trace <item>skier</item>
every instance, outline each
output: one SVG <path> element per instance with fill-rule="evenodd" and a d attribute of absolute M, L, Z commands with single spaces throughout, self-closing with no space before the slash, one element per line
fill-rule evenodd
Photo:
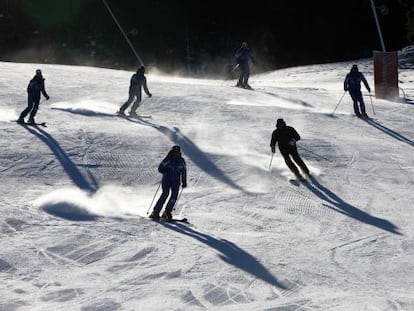
<path fill-rule="evenodd" d="M 246 42 L 243 42 L 240 48 L 236 51 L 235 55 L 235 59 L 236 67 L 234 68 L 240 67 L 240 72 L 239 79 L 236 85 L 238 87 L 249 89 L 252 89 L 248 83 L 249 75 L 250 77 L 250 72 L 249 61 L 252 61 L 253 64 L 255 64 L 255 59 L 252 54 L 249 48 L 248 47 Z"/>
<path fill-rule="evenodd" d="M 368 116 L 366 113 L 365 105 L 363 99 L 361 91 L 361 80 L 370 94 L 371 90 L 365 77 L 358 69 L 358 65 L 354 64 L 344 80 L 344 90 L 349 92 L 353 101 L 354 112 L 357 117 L 361 117 L 368 118 Z M 359 111 L 358 103 L 359 102 L 360 109 Z"/>
<path fill-rule="evenodd" d="M 172 216 L 171 214 L 179 194 L 180 182 L 182 183 L 182 188 L 187 187 L 187 178 L 186 164 L 181 154 L 181 147 L 175 144 L 160 164 L 158 168 L 158 171 L 163 174 L 162 181 L 162 193 L 155 206 L 154 207 L 153 211 L 149 217 L 153 219 L 159 219 L 160 215 L 159 214 L 171 191 L 170 198 L 161 217 L 167 220 L 172 220 Z"/>
<path fill-rule="evenodd" d="M 142 97 L 142 92 L 141 88 L 143 88 L 146 93 L 151 99 L 152 95 L 148 89 L 147 85 L 147 81 L 145 75 L 144 76 L 145 70 L 145 66 L 140 66 L 137 70 L 135 74 L 133 74 L 130 80 L 129 97 L 127 101 L 123 104 L 118 112 L 118 115 L 125 116 L 125 111 L 134 100 L 129 116 L 137 116 L 136 111 L 141 101 Z"/>
<path fill-rule="evenodd" d="M 35 124 L 34 118 L 38 110 L 41 94 L 48 100 L 50 98 L 45 89 L 45 79 L 43 78 L 41 69 L 37 69 L 34 77 L 30 81 L 27 88 L 28 98 L 28 105 L 26 109 L 22 111 L 17 121 L 19 123 L 25 123 L 24 118 L 30 113 L 28 124 Z"/>
<path fill-rule="evenodd" d="M 309 176 L 310 173 L 308 168 L 299 155 L 297 150 L 296 143 L 300 138 L 300 136 L 294 128 L 290 126 L 287 126 L 284 120 L 280 118 L 277 120 L 276 129 L 273 131 L 270 145 L 272 153 L 275 153 L 275 146 L 278 142 L 279 149 L 286 163 L 289 168 L 295 175 L 299 180 L 303 181 L 304 177 L 300 173 L 298 169 L 291 159 L 290 156 L 296 162 L 304 173 Z"/>

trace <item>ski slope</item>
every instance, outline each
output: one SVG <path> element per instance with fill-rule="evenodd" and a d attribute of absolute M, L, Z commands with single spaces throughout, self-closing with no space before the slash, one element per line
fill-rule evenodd
<path fill-rule="evenodd" d="M 343 80 L 354 62 L 326 64 L 289 68 L 252 76 L 250 82 L 255 91 L 234 88 L 235 80 L 216 80 L 181 78 L 147 72 L 148 86 L 154 97 L 144 99 L 138 112 L 146 118 L 128 120 L 113 115 L 127 98 L 131 72 L 87 67 L 10 63 L 0 62 L 0 142 L 1 146 L 0 221 L 1 238 L 0 269 L 0 310 L 278 310 L 388 310 L 414 310 L 414 227 L 413 223 L 414 181 L 414 106 L 409 99 L 414 97 L 414 71 L 400 71 L 400 83 L 408 100 L 390 101 L 369 98 L 364 90 L 367 112 L 374 120 L 364 121 L 353 116 L 352 101 L 347 93 L 334 113 L 332 113 L 343 93 Z M 156 168 L 173 144 L 180 144 L 188 167 L 188 187 L 183 191 L 173 215 L 189 217 L 190 224 L 153 222 L 146 217 L 161 177 Z M 290 181 L 293 176 L 277 151 L 271 163 L 270 140 L 277 118 L 283 118 L 301 134 L 298 150 L 314 177 L 301 185 Z M 42 102 L 35 121 L 47 121 L 47 128 L 22 126 L 12 122 L 26 106 L 26 86 L 38 67 L 43 71 L 50 100 Z M 355 61 L 374 90 L 372 59 Z"/>

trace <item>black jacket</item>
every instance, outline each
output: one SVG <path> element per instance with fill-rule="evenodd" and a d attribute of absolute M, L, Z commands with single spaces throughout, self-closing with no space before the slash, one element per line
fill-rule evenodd
<path fill-rule="evenodd" d="M 48 98 L 49 97 L 45 90 L 45 85 L 44 81 L 45 79 L 40 75 L 36 75 L 31 79 L 27 88 L 28 95 L 33 97 L 34 98 L 40 98 L 40 94 L 42 93 L 44 97 Z"/>
<path fill-rule="evenodd" d="M 278 143 L 279 149 L 281 152 L 285 151 L 289 151 L 289 149 L 294 148 L 296 148 L 296 144 L 295 146 L 296 141 L 300 140 L 300 136 L 294 128 L 290 126 L 283 126 L 285 127 L 275 129 L 272 134 L 270 146 L 273 148 L 275 147 L 276 143 Z M 293 139 L 294 141 L 291 140 Z"/>

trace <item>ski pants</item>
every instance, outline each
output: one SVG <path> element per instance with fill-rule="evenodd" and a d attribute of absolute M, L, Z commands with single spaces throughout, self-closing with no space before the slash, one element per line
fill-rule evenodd
<path fill-rule="evenodd" d="M 127 101 L 121 106 L 120 111 L 123 112 L 127 109 L 130 104 L 134 101 L 133 105 L 131 109 L 131 112 L 135 113 L 141 101 L 141 97 L 140 94 L 137 94 L 133 92 L 129 92 L 129 97 Z M 135 102 L 134 100 L 135 98 Z"/>
<path fill-rule="evenodd" d="M 241 63 L 240 66 L 240 73 L 239 78 L 238 85 L 243 85 L 241 86 L 247 85 L 250 74 L 250 69 L 248 64 Z"/>
<path fill-rule="evenodd" d="M 171 181 L 167 180 L 163 180 L 162 183 L 162 193 L 156 204 L 154 208 L 154 212 L 160 212 L 170 193 L 171 191 L 171 195 L 169 200 L 165 208 L 166 212 L 172 212 L 173 209 L 177 199 L 179 192 L 179 187 L 180 187 L 179 183 L 172 183 Z"/>
<path fill-rule="evenodd" d="M 293 173 L 297 176 L 299 175 L 299 171 L 292 159 L 295 161 L 300 168 L 305 174 L 309 174 L 309 170 L 299 155 L 296 147 L 292 148 L 289 148 L 289 150 L 280 150 L 286 164 Z"/>
<path fill-rule="evenodd" d="M 21 112 L 19 119 L 23 119 L 30 113 L 29 121 L 30 120 L 34 120 L 34 118 L 39 108 L 40 96 L 34 96 L 30 94 L 28 96 L 28 105 L 26 109 Z"/>
<path fill-rule="evenodd" d="M 354 111 L 357 116 L 362 114 L 363 115 L 367 114 L 366 113 L 365 105 L 363 100 L 363 96 L 362 95 L 361 90 L 350 90 L 350 94 L 353 101 L 353 105 Z M 359 106 L 358 104 L 359 102 Z"/>

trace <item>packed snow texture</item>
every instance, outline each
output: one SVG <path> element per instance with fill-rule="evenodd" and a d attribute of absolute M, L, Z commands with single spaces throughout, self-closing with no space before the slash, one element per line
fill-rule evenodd
<path fill-rule="evenodd" d="M 270 310 L 274 311 L 313 310 L 414 310 L 414 237 L 413 214 L 414 190 L 414 104 L 414 71 L 400 70 L 399 77 L 406 99 L 380 100 L 363 91 L 368 114 L 374 119 L 364 121 L 353 116 L 352 102 L 347 92 L 343 98 L 343 80 L 354 62 L 326 64 L 289 68 L 252 76 L 249 82 L 254 91 L 235 88 L 235 80 L 190 79 L 147 73 L 148 86 L 154 97 L 144 98 L 138 112 L 143 117 L 132 119 L 117 117 L 115 113 L 127 98 L 131 72 L 85 67 L 0 62 L 1 196 L 0 310 Z M 158 223 L 148 219 L 148 213 L 160 194 L 158 165 L 174 144 L 180 144 L 188 169 L 188 186 L 182 192 L 172 215 L 188 217 L 190 223 Z M 313 175 L 304 184 L 294 181 L 278 150 L 272 159 L 269 143 L 277 118 L 282 118 L 299 132 L 298 150 Z M 35 121 L 47 123 L 47 127 L 22 126 L 14 122 L 26 105 L 26 86 L 38 67 L 43 71 L 50 100 L 42 101 Z M 374 91 L 372 59 L 356 61 Z"/>

